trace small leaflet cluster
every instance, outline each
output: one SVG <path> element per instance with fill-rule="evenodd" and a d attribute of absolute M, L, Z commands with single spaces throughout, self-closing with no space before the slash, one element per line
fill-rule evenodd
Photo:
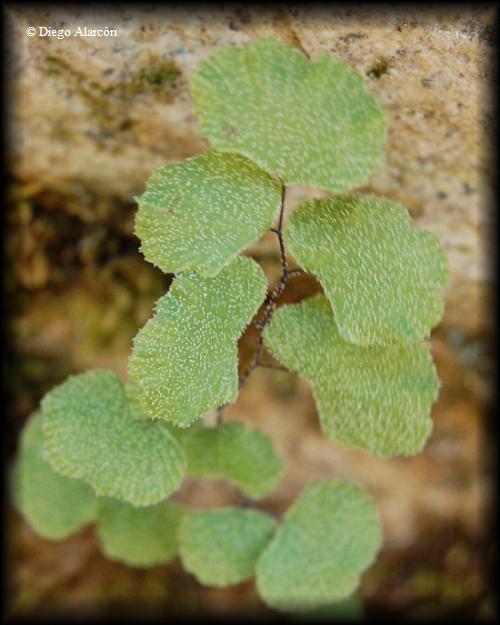
<path fill-rule="evenodd" d="M 211 148 L 182 164 L 169 164 L 155 171 L 138 201 L 136 231 L 145 259 L 175 276 L 169 291 L 156 302 L 154 315 L 134 337 L 126 384 L 113 372 L 99 369 L 73 376 L 47 394 L 25 427 L 12 477 L 14 502 L 37 533 L 51 540 L 61 539 L 93 522 L 104 555 L 140 568 L 165 563 L 179 555 L 185 568 L 204 584 L 218 588 L 254 578 L 261 598 L 275 610 L 309 610 L 326 607 L 351 595 L 382 544 L 382 528 L 372 499 L 361 487 L 337 480 L 315 483 L 305 488 L 281 520 L 274 517 L 253 503 L 274 491 L 285 468 L 269 437 L 238 422 L 205 426 L 201 417 L 236 400 L 244 375 L 238 379 L 238 340 L 264 303 L 261 343 L 287 368 L 303 376 L 312 386 L 322 430 L 327 438 L 383 456 L 416 454 L 424 445 L 433 426 L 428 414 L 440 388 L 426 339 L 443 314 L 442 292 L 447 278 L 446 258 L 435 236 L 411 227 L 407 210 L 384 199 L 340 193 L 366 183 L 380 161 L 387 132 L 387 115 L 353 71 L 325 55 L 313 63 L 292 47 L 268 38 L 246 46 L 221 50 L 202 63 L 192 79 L 192 95 L 200 127 Z M 264 272 L 254 260 L 239 255 L 277 221 L 286 283 L 285 242 L 300 266 L 317 276 L 325 293 L 275 310 Z M 228 480 L 243 493 L 245 506 L 192 511 L 168 499 L 180 488 L 185 476 Z M 294 183 L 333 192 L 329 198 L 302 203 L 282 230 L 284 189 Z"/>
<path fill-rule="evenodd" d="M 95 524 L 102 551 L 110 558 L 125 562 L 133 566 L 149 566 L 170 561 L 177 553 L 177 531 L 183 511 L 178 505 L 166 501 L 147 507 L 137 507 L 125 502 L 99 496 L 87 483 L 79 479 L 69 478 L 57 473 L 46 458 L 43 432 L 44 414 L 36 411 L 29 419 L 22 433 L 20 451 L 12 476 L 14 502 L 18 510 L 22 512 L 36 533 L 49 540 L 62 540 L 90 523 Z"/>
<path fill-rule="evenodd" d="M 38 412 L 31 417 L 23 433 L 19 459 L 14 472 L 15 502 L 37 533 L 52 540 L 65 538 L 85 525 L 94 522 L 103 553 L 108 557 L 136 567 L 145 567 L 167 563 L 179 554 L 185 568 L 202 583 L 215 587 L 236 584 L 257 575 L 257 583 L 265 600 L 277 609 L 287 609 L 292 585 L 279 572 L 283 569 L 298 577 L 301 568 L 306 603 L 288 606 L 298 610 L 336 600 L 339 589 L 335 576 L 339 569 L 345 579 L 352 581 L 369 563 L 381 542 L 381 531 L 373 501 L 358 487 L 337 481 L 314 484 L 304 491 L 280 524 L 271 516 L 258 510 L 230 507 L 204 511 L 190 510 L 168 500 L 146 507 L 137 507 L 119 500 L 97 496 L 83 481 L 64 477 L 55 472 L 44 457 L 43 442 L 43 414 Z M 286 543 L 289 532 L 296 559 L 289 570 L 290 552 Z M 317 579 L 322 579 L 326 563 L 333 585 L 328 577 L 321 582 L 322 594 L 318 594 Z M 308 584 L 317 590 L 309 596 Z M 301 525 L 306 534 L 301 536 Z M 345 585 L 350 594 L 352 587 Z"/>

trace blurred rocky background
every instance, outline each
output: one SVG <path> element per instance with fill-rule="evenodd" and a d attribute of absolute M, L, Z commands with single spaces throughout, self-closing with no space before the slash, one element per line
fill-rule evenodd
<path fill-rule="evenodd" d="M 153 6 L 74 7 L 6 4 L 4 12 L 6 36 L 8 161 L 11 174 L 4 228 L 4 276 L 6 328 L 7 466 L 14 456 L 20 429 L 45 392 L 71 374 L 99 365 L 125 373 L 132 337 L 151 314 L 153 302 L 168 289 L 169 279 L 143 260 L 133 233 L 134 199 L 155 167 L 169 161 L 180 161 L 205 149 L 190 100 L 189 79 L 200 61 L 223 46 L 244 44 L 268 35 L 297 47 L 313 59 L 324 52 L 347 63 L 362 75 L 368 88 L 390 113 L 391 123 L 385 160 L 365 190 L 405 204 L 417 225 L 435 233 L 444 245 L 450 268 L 445 319 L 432 335 L 432 346 L 443 389 L 433 410 L 434 432 L 424 451 L 415 458 L 384 460 L 325 441 L 321 434 L 309 386 L 292 374 L 264 369 L 254 371 L 226 418 L 252 423 L 270 434 L 289 467 L 276 493 L 264 502 L 280 514 L 311 479 L 346 478 L 364 485 L 377 501 L 384 522 L 385 546 L 376 564 L 366 573 L 359 593 L 368 616 L 378 610 L 408 618 L 493 617 L 495 601 L 487 573 L 496 549 L 490 530 L 493 452 L 488 434 L 493 358 L 491 346 L 491 207 L 494 64 L 496 6 L 490 3 L 456 7 L 294 6 L 271 8 L 234 6 L 181 8 Z M 8 508 L 7 610 L 11 616 L 81 615 L 177 615 L 191 617 L 278 616 L 262 605 L 251 582 L 226 590 L 204 589 L 176 563 L 144 571 L 131 569 L 101 556 L 91 527 L 56 544 L 37 537 L 17 513 Z M 236 501 L 234 491 L 223 483 L 186 481 L 178 497 L 194 506 L 209 507 Z M 27 37 L 28 26 L 61 29 L 83 27 L 117 29 L 118 37 Z M 271 284 L 279 275 L 279 250 L 271 234 L 247 251 L 267 270 Z M 317 282 L 305 276 L 291 280 L 282 301 L 297 301 L 319 290 Z M 256 336 L 249 332 L 240 341 L 243 368 L 251 356 Z M 294 188 L 289 195 L 288 210 L 312 191 Z"/>

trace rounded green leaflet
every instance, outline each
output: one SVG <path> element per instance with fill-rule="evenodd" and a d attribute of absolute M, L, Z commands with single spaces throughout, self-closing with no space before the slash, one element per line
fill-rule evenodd
<path fill-rule="evenodd" d="M 13 500 L 16 506 L 24 516 L 36 533 L 47 539 L 56 540 L 64 539 L 82 527 L 95 519 L 97 512 L 97 499 L 91 488 L 82 481 L 65 477 L 55 472 L 43 455 L 43 416 L 41 412 L 36 412 L 30 417 L 23 430 L 20 443 L 20 449 L 13 472 Z"/>
<path fill-rule="evenodd" d="M 380 456 L 411 455 L 421 450 L 432 429 L 432 422 L 428 415 L 439 390 L 439 381 L 436 375 L 428 345 L 424 341 L 386 346 L 362 347 L 345 341 L 338 331 L 328 300 L 321 294 L 294 305 L 285 305 L 277 310 L 270 324 L 264 331 L 265 346 L 287 367 L 303 376 L 312 386 L 323 432 L 327 438 L 337 441 L 348 447 L 360 447 Z"/>
<path fill-rule="evenodd" d="M 195 109 L 203 134 L 218 151 L 239 153 L 251 159 L 268 172 L 277 176 L 287 184 L 295 184 L 335 191 L 345 190 L 365 184 L 379 163 L 386 140 L 387 115 L 373 97 L 366 93 L 362 79 L 346 65 L 325 55 L 313 63 L 294 48 L 273 39 L 263 39 L 243 47 L 223 48 L 201 64 L 191 79 L 191 88 Z"/>
<path fill-rule="evenodd" d="M 270 543 L 262 553 L 257 563 L 256 572 L 257 591 L 269 606 L 286 611 L 311 610 L 348 597 L 358 586 L 361 574 L 373 562 L 382 542 L 382 529 L 376 508 L 372 499 L 363 489 L 356 485 L 336 480 L 328 482 L 312 484 L 306 488 L 288 511 Z"/>
<path fill-rule="evenodd" d="M 296 208 L 284 232 L 284 237 L 292 254 L 300 265 L 317 276 L 331 304 L 339 331 L 346 340 L 361 345 L 380 345 L 404 341 L 417 341 L 425 337 L 440 320 L 444 310 L 443 293 L 447 278 L 447 262 L 440 241 L 431 233 L 411 227 L 410 218 L 405 208 L 386 200 L 370 196 L 338 195 L 324 199 L 307 201 Z"/>
<path fill-rule="evenodd" d="M 174 434 L 182 448 L 187 460 L 187 473 L 196 477 L 225 478 L 240 488 L 245 494 L 254 499 L 262 498 L 274 490 L 282 476 L 285 467 L 284 463 L 275 453 L 272 441 L 267 435 L 258 430 L 249 430 L 241 423 L 229 423 L 210 428 L 199 424 L 185 430 L 176 430 Z"/>
<path fill-rule="evenodd" d="M 197 510 L 188 512 L 183 518 L 178 532 L 179 550 L 184 568 L 191 573 L 204 585 L 215 587 L 223 587 L 239 583 L 253 577 L 257 559 L 272 537 L 276 525 L 273 518 L 259 511 L 234 507 L 227 507 L 208 511 Z"/>
<path fill-rule="evenodd" d="M 44 416 L 45 452 L 51 465 L 63 475 L 84 480 L 90 484 L 98 495 L 113 497 L 130 503 L 136 506 L 147 506 L 157 503 L 178 489 L 184 476 L 186 461 L 178 444 L 163 424 L 139 418 L 131 412 L 123 385 L 118 375 L 112 372 L 98 369 L 70 377 L 65 382 L 48 393 L 42 401 L 42 409 Z"/>
<path fill-rule="evenodd" d="M 150 417 L 164 419 L 180 427 L 187 427 L 203 415 L 221 405 L 235 400 L 238 392 L 237 341 L 264 299 L 267 285 L 265 276 L 259 265 L 251 259 L 239 257 L 213 278 L 204 278 L 196 274 L 180 274 L 174 281 L 168 293 L 158 300 L 154 317 L 138 332 L 133 342 L 133 352 L 129 361 L 129 376 L 138 387 L 141 405 Z"/>
<path fill-rule="evenodd" d="M 280 185 L 252 162 L 238 154 L 226 154 L 208 151 L 181 164 L 169 164 L 156 170 L 147 184 L 145 193 L 137 199 L 139 207 L 136 215 L 135 230 L 141 241 L 141 250 L 147 260 L 158 266 L 165 272 L 192 271 L 208 277 L 214 276 L 244 249 L 271 227 L 280 207 Z"/>
<path fill-rule="evenodd" d="M 96 528 L 103 553 L 110 559 L 121 561 L 131 566 L 144 567 L 154 566 L 168 562 L 177 555 L 177 532 L 184 511 L 178 504 L 166 501 L 148 507 L 135 507 L 127 503 L 108 498 L 104 498 L 99 501 L 99 510 Z"/>

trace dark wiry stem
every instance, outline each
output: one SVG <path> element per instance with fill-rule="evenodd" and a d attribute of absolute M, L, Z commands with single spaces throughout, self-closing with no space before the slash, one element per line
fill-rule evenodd
<path fill-rule="evenodd" d="M 283 226 L 285 198 L 285 187 L 282 183 L 281 190 L 281 196 L 280 209 L 277 228 L 271 228 L 271 231 L 277 235 L 279 244 L 281 268 L 281 274 L 277 284 L 265 299 L 264 312 L 261 320 L 252 322 L 252 325 L 259 330 L 258 342 L 256 350 L 250 363 L 240 376 L 238 386 L 239 390 L 255 368 L 260 367 L 264 367 L 287 371 L 287 369 L 279 365 L 267 364 L 262 362 L 261 357 L 264 350 L 262 331 L 269 323 L 274 312 L 277 306 L 278 301 L 285 288 L 288 278 L 301 274 L 302 270 L 289 270 L 282 230 Z M 217 426 L 223 422 L 223 414 L 226 406 L 222 405 L 217 410 Z"/>
<path fill-rule="evenodd" d="M 282 233 L 284 213 L 285 197 L 285 185 L 281 186 L 281 195 L 280 210 L 278 222 L 278 228 L 272 228 L 271 231 L 277 234 L 280 248 L 281 274 L 278 282 L 275 287 L 266 300 L 266 303 L 262 320 L 254 324 L 256 328 L 260 330 L 258 341 L 257 348 L 250 364 L 241 375 L 239 381 L 239 389 L 241 387 L 254 369 L 262 365 L 261 360 L 261 356 L 264 349 L 262 331 L 269 323 L 278 301 L 285 287 L 288 276 L 288 266 Z"/>

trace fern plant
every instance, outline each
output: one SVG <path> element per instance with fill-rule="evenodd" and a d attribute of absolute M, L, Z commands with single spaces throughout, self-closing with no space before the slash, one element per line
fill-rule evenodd
<path fill-rule="evenodd" d="M 125 385 L 114 371 L 94 370 L 71 377 L 46 395 L 24 429 L 14 473 L 14 501 L 36 532 L 49 539 L 62 539 L 87 523 L 94 523 L 105 555 L 138 567 L 170 562 L 178 553 L 185 568 L 203 584 L 220 588 L 254 577 L 262 600 L 278 610 L 307 610 L 351 596 L 382 545 L 382 529 L 373 499 L 359 486 L 335 479 L 309 484 L 280 520 L 256 502 L 276 489 L 285 469 L 269 437 L 240 423 L 224 423 L 224 408 L 237 399 L 239 388 L 261 361 L 266 348 L 283 367 L 304 377 L 312 386 L 322 432 L 328 439 L 386 457 L 417 454 L 431 432 L 430 410 L 440 386 L 426 338 L 442 316 L 447 267 L 442 248 L 434 235 L 412 227 L 407 210 L 389 200 L 346 192 L 365 184 L 381 159 L 389 122 L 385 112 L 365 90 L 361 79 L 345 65 L 324 55 L 314 63 L 290 46 L 265 38 L 245 47 L 222 49 L 200 65 L 191 82 L 196 116 L 211 148 L 181 164 L 169 164 L 155 171 L 137 202 L 136 231 L 146 260 L 176 276 L 168 292 L 156 302 L 155 313 L 135 337 Z M 188 476 L 226 479 L 243 492 L 243 506 L 193 511 L 168 499 Z M 278 236 L 282 271 L 278 284 L 268 293 L 264 270 L 242 252 L 269 229 Z M 302 270 L 318 278 L 324 293 L 295 304 L 276 306 L 289 278 Z M 301 203 L 284 225 L 285 188 L 293 184 L 325 190 L 329 196 Z M 260 331 L 258 347 L 248 368 L 238 377 L 237 340 L 251 322 Z M 207 427 L 201 417 L 216 410 L 216 425 Z M 289 269 L 288 249 L 301 268 Z"/>

